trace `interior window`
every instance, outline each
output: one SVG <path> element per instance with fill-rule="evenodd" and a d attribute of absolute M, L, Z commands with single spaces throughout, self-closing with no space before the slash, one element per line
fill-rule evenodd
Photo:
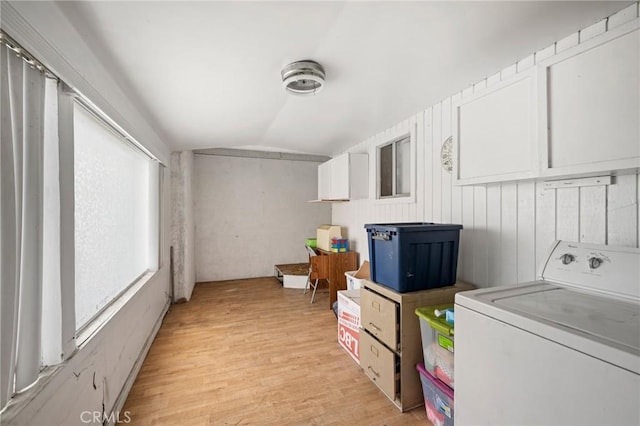
<path fill-rule="evenodd" d="M 410 179 L 411 167 L 411 155 L 410 138 L 408 136 L 384 145 L 378 148 L 378 198 L 403 197 L 409 196 L 411 191 Z"/>

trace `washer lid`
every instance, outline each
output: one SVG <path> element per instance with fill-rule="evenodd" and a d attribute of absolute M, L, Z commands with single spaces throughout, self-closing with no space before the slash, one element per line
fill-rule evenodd
<path fill-rule="evenodd" d="M 517 287 L 505 287 L 477 290 L 456 295 L 456 303 L 550 340 L 634 372 L 640 375 L 640 304 L 633 301 L 605 296 L 594 293 L 541 281 Z"/>

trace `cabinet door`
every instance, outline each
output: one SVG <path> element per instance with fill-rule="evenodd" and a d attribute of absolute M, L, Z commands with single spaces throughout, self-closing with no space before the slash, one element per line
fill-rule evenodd
<path fill-rule="evenodd" d="M 542 173 L 547 176 L 588 173 L 640 167 L 640 33 L 637 20 L 625 27 L 616 29 L 557 56 L 541 64 L 541 79 L 546 80 L 545 90 L 541 89 L 542 96 L 548 96 L 541 114 L 542 146 L 546 147 L 542 160 Z"/>
<path fill-rule="evenodd" d="M 369 176 L 368 172 L 369 164 L 368 154 L 353 154 L 352 152 L 349 156 L 349 170 L 350 198 L 351 200 L 368 198 L 369 194 Z"/>
<path fill-rule="evenodd" d="M 536 74 L 533 69 L 519 74 L 488 89 L 458 102 L 455 106 L 455 117 L 453 153 L 454 163 L 454 175 L 458 184 L 473 184 L 529 178 L 534 176 L 537 163 L 536 134 L 537 129 L 536 84 Z"/>
<path fill-rule="evenodd" d="M 350 165 L 349 158 L 349 154 L 343 154 L 334 158 L 330 161 L 331 165 L 331 199 L 350 199 L 350 174 L 349 169 Z"/>
<path fill-rule="evenodd" d="M 318 166 L 318 199 L 322 200 L 331 198 L 331 161 L 326 161 L 328 162 L 323 163 Z"/>

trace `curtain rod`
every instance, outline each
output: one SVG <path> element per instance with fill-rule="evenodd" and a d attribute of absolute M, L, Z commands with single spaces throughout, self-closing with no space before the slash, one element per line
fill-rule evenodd
<path fill-rule="evenodd" d="M 63 90 L 73 96 L 77 103 L 107 126 L 119 136 L 127 143 L 131 145 L 158 163 L 162 164 L 159 159 L 105 113 L 85 96 L 76 89 L 69 86 L 61 79 L 32 55 L 18 43 L 0 28 L 0 43 L 5 45 L 14 52 L 33 68 L 37 69 L 47 77 L 55 80 L 59 82 L 63 85 Z"/>
<path fill-rule="evenodd" d="M 96 119 L 104 125 L 116 135 L 124 142 L 156 162 L 164 165 L 158 158 L 140 143 L 132 136 L 85 96 L 76 90 L 68 87 L 65 83 L 65 86 L 70 94 L 74 98 L 75 102 Z"/>
<path fill-rule="evenodd" d="M 15 54 L 23 59 L 27 64 L 43 73 L 46 77 L 55 80 L 60 81 L 59 77 L 53 73 L 53 72 L 40 62 L 31 54 L 12 38 L 1 29 L 0 30 L 0 44 L 4 44 L 9 49 L 16 53 Z"/>

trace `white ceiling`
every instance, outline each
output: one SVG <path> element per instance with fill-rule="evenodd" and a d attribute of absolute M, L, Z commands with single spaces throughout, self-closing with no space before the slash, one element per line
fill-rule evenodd
<path fill-rule="evenodd" d="M 221 147 L 234 148 L 242 147 L 332 155 L 352 146 L 540 49 L 625 7 L 632 2 L 552 2 L 544 1 L 478 2 L 431 1 L 413 2 L 249 2 L 241 1 L 159 2 L 76 1 L 59 3 L 61 8 L 142 113 L 175 150 Z M 327 73 L 326 89 L 313 97 L 289 96 L 281 87 L 280 69 L 289 62 L 308 58 L 322 63 Z"/>

